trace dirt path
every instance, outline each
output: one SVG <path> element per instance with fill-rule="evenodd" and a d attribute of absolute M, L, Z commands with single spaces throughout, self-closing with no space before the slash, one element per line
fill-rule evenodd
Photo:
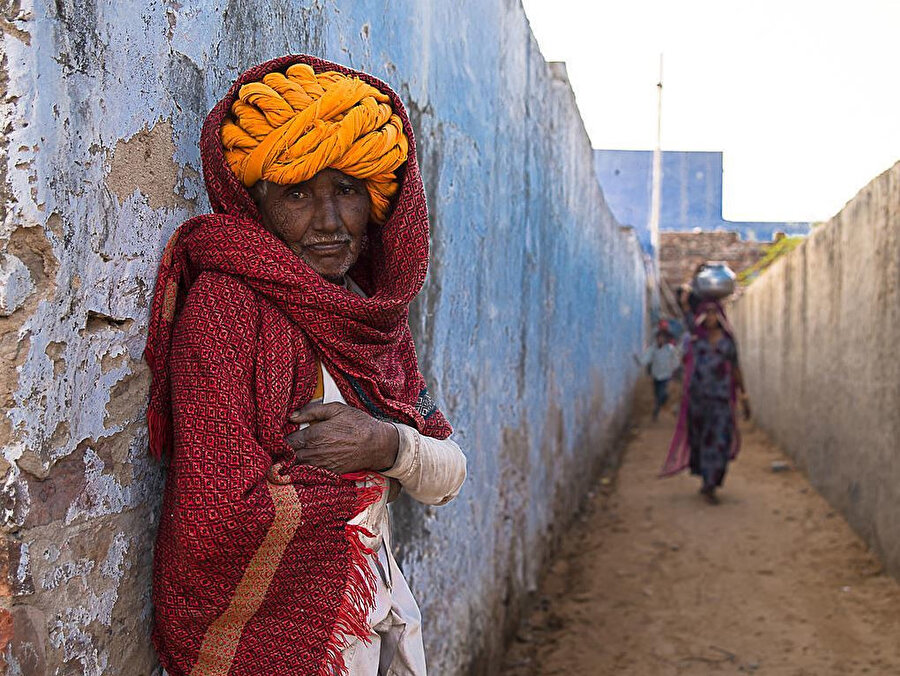
<path fill-rule="evenodd" d="M 900 585 L 882 572 L 879 562 L 797 471 L 772 472 L 771 462 L 786 459 L 761 431 L 746 426 L 742 455 L 731 468 L 718 506 L 708 506 L 697 493 L 698 479 L 683 475 L 662 482 L 655 477 L 675 424 L 672 414 L 654 424 L 645 413 L 637 418 L 618 476 L 602 481 L 590 505 L 567 539 L 541 590 L 537 608 L 522 627 L 508 655 L 503 676 L 526 676 L 560 674 L 595 675 L 743 674 L 809 676 L 860 674 L 900 674 Z"/>

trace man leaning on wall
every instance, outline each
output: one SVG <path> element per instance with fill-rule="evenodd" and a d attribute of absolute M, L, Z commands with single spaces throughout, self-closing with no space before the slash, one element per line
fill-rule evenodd
<path fill-rule="evenodd" d="M 148 415 L 153 453 L 170 460 L 153 570 L 154 644 L 169 675 L 245 673 L 274 675 L 336 673 L 372 676 L 426 674 L 418 607 L 391 553 L 387 503 L 402 489 L 424 504 L 441 505 L 456 497 L 465 478 L 465 457 L 450 437 L 452 429 L 425 389 L 408 324 L 408 306 L 423 284 L 428 254 L 428 220 L 411 127 L 399 98 L 388 86 L 369 75 L 308 56 L 286 56 L 246 71 L 207 117 L 200 140 L 205 181 L 214 213 L 184 222 L 169 242 L 159 269 L 146 353 L 153 377 Z"/>

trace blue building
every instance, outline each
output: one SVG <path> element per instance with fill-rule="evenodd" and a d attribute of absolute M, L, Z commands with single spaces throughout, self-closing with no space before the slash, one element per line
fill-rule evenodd
<path fill-rule="evenodd" d="M 663 151 L 660 220 L 660 231 L 731 231 L 739 233 L 743 240 L 771 241 L 777 231 L 790 235 L 806 235 L 810 230 L 810 223 L 782 222 L 741 222 L 724 220 L 722 216 L 722 199 L 723 153 L 719 152 Z M 653 151 L 595 150 L 593 154 L 595 172 L 611 210 L 621 224 L 633 227 L 646 251 L 650 251 L 649 223 L 651 203 Z"/>

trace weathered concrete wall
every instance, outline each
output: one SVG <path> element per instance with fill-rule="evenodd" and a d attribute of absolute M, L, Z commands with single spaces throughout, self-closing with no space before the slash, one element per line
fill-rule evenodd
<path fill-rule="evenodd" d="M 734 319 L 739 333 L 744 368 L 757 419 L 797 461 L 823 495 L 846 515 L 852 525 L 880 554 L 891 571 L 900 576 L 900 396 L 900 169 L 900 162 L 865 187 L 831 222 L 814 230 L 806 243 L 774 264 L 752 284 L 736 307 Z"/>
<path fill-rule="evenodd" d="M 422 363 L 469 456 L 470 479 L 459 501 L 435 510 L 403 501 L 394 512 L 401 561 L 422 604 L 433 673 L 490 672 L 507 626 L 536 579 L 557 531 L 575 507 L 623 420 L 634 374 L 629 355 L 641 345 L 643 275 L 636 241 L 612 220 L 592 171 L 590 147 L 563 70 L 543 62 L 518 1 L 467 2 L 242 0 L 219 3 L 211 0 L 26 0 L 3 4 L 0 176 L 2 229 L 0 233 L 0 439 L 5 512 L 0 599 L 0 650 L 12 674 L 150 674 L 158 668 L 147 638 L 151 614 L 149 588 L 153 535 L 163 476 L 147 455 L 143 415 L 148 373 L 141 359 L 154 272 L 164 243 L 180 221 L 207 208 L 199 175 L 197 136 L 207 111 L 243 68 L 283 53 L 305 51 L 371 71 L 392 84 L 408 103 L 418 134 L 434 223 L 434 264 L 425 292 L 412 312 Z"/>

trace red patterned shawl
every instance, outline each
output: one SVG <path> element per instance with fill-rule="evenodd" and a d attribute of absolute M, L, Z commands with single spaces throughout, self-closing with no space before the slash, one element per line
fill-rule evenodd
<path fill-rule="evenodd" d="M 339 635 L 365 636 L 375 588 L 358 530 L 346 522 L 380 497 L 380 489 L 360 488 L 358 475 L 340 477 L 324 470 L 296 464 L 283 438 L 295 428 L 287 422 L 287 413 L 311 400 L 319 361 L 327 367 L 348 403 L 381 418 L 401 421 L 432 437 L 447 438 L 451 427 L 426 394 L 408 324 L 408 304 L 424 284 L 428 255 L 428 223 L 424 191 L 416 159 L 413 132 L 399 98 L 385 84 L 368 75 L 307 56 L 287 56 L 246 71 L 207 117 L 200 139 L 204 176 L 214 214 L 193 218 L 179 227 L 167 246 L 158 273 L 145 355 L 153 376 L 148 413 L 152 454 L 171 457 L 155 554 L 153 594 L 156 619 L 153 637 L 160 659 L 171 676 L 191 674 L 278 675 L 343 673 Z M 370 227 L 368 247 L 350 275 L 370 296 L 364 299 L 324 280 L 261 226 L 256 206 L 225 163 L 218 131 L 241 85 L 300 61 L 319 71 L 336 70 L 357 76 L 389 94 L 410 141 L 410 153 L 394 211 L 383 227 Z"/>

